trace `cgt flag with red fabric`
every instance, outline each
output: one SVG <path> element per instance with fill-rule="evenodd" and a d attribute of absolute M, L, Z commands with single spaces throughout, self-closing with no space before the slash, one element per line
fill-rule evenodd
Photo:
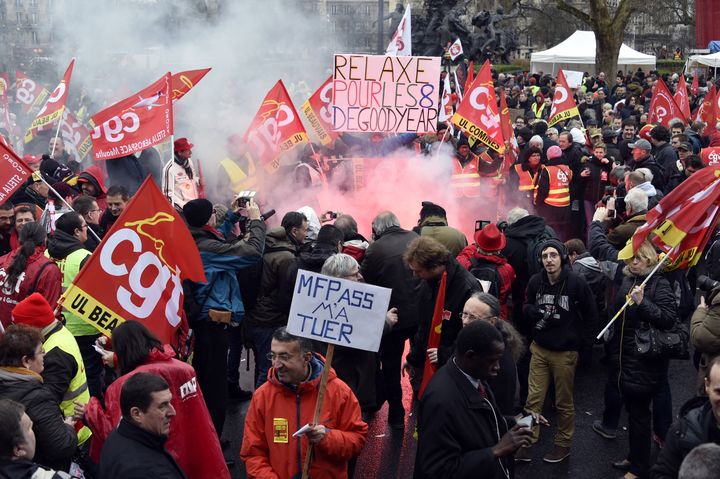
<path fill-rule="evenodd" d="M 0 204 L 4 203 L 11 197 L 14 192 L 24 184 L 33 173 L 32 169 L 21 160 L 10 147 L 6 146 L 0 141 Z"/>
<path fill-rule="evenodd" d="M 712 125 L 716 116 L 716 91 L 714 83 L 708 91 L 704 98 L 702 103 L 698 109 L 696 115 L 696 120 L 702 121 L 708 125 Z"/>
<path fill-rule="evenodd" d="M 500 154 L 504 154 L 505 148 L 500 122 L 500 117 L 490 69 L 490 62 L 486 61 L 471 86 L 465 94 L 463 99 L 452 118 L 452 123 L 469 135 L 473 139 L 483 143 Z"/>
<path fill-rule="evenodd" d="M 645 224 L 638 228 L 629 242 L 619 253 L 618 259 L 631 259 L 640 246 L 646 239 L 650 239 L 653 244 L 662 251 L 670 254 L 667 268 L 689 267 L 695 265 L 700 258 L 703 248 L 712 232 L 717 217 L 720 198 L 720 164 L 701 169 L 689 177 L 660 201 L 657 206 L 648 212 Z"/>
<path fill-rule="evenodd" d="M 677 90 L 674 96 L 674 99 L 679 109 L 682 114 L 682 119 L 686 122 L 691 117 L 691 113 L 689 103 L 688 93 L 687 86 L 685 80 L 684 75 L 681 75 L 678 84 Z"/>
<path fill-rule="evenodd" d="M 141 186 L 91 257 L 86 263 L 63 295 L 63 307 L 95 327 L 102 333 L 110 336 L 114 328 L 128 320 L 137 320 L 149 328 L 163 343 L 174 343 L 173 336 L 181 321 L 184 299 L 182 281 L 206 282 L 202 261 L 196 245 L 185 223 L 149 177 Z"/>
<path fill-rule="evenodd" d="M 50 94 L 46 87 L 36 82 L 27 76 L 23 71 L 16 70 L 16 102 L 23 106 L 21 109 L 23 114 L 27 114 L 31 111 L 44 105 Z"/>
<path fill-rule="evenodd" d="M 25 136 L 25 143 L 31 141 L 35 134 L 46 126 L 54 123 L 62 117 L 68 95 L 69 86 L 75 59 L 73 57 L 62 79 L 40 110 L 31 124 Z"/>
<path fill-rule="evenodd" d="M 662 124 L 668 128 L 671 120 L 682 118 L 682 114 L 674 99 L 666 85 L 662 79 L 658 78 L 649 109 L 648 123 L 657 125 Z"/>
<path fill-rule="evenodd" d="M 171 79 L 172 99 L 173 103 L 181 98 L 189 92 L 205 75 L 211 71 L 211 67 L 205 69 L 201 69 L 185 71 L 178 73 L 172 75 Z"/>
<path fill-rule="evenodd" d="M 439 347 L 441 337 L 443 320 L 449 319 L 449 311 L 444 310 L 446 292 L 447 272 L 443 272 L 436 299 L 432 321 L 427 344 L 428 349 Z M 438 362 L 433 363 L 426 357 L 421 385 L 418 392 L 418 398 L 421 398 L 428 383 L 438 368 Z"/>
<path fill-rule="evenodd" d="M 111 159 L 129 155 L 138 152 L 165 141 L 170 138 L 173 133 L 173 111 L 171 97 L 171 73 L 166 73 L 163 77 L 139 92 L 97 113 L 92 117 L 91 124 L 94 128 L 91 136 L 93 149 L 93 156 L 96 161 Z"/>
<path fill-rule="evenodd" d="M 88 155 L 92 148 L 92 143 L 91 136 L 92 130 L 78 120 L 77 116 L 66 108 L 63 114 L 63 120 L 61 128 L 61 134 L 64 141 L 65 150 L 79 161 L 83 161 Z"/>
<path fill-rule="evenodd" d="M 709 147 L 705 148 L 702 148 L 700 152 L 700 156 L 705 166 L 710 166 L 720 164 L 720 147 Z"/>
<path fill-rule="evenodd" d="M 559 122 L 579 115 L 578 107 L 570 89 L 562 69 L 560 69 L 558 73 L 557 83 L 549 116 L 548 126 L 551 126 Z"/>
<path fill-rule="evenodd" d="M 272 174 L 276 172 L 280 165 L 280 158 L 282 154 L 298 146 L 308 142 L 307 134 L 287 91 L 280 79 L 267 94 L 244 136 L 243 141 L 249 145 L 254 157 L 259 158 L 266 172 Z"/>
<path fill-rule="evenodd" d="M 339 133 L 333 130 L 332 114 L 333 76 L 331 75 L 305 103 L 301 107 L 302 111 L 322 145 L 327 145 L 331 143 L 339 137 Z"/>
<path fill-rule="evenodd" d="M 694 75 L 692 83 L 690 88 L 690 92 L 692 95 L 696 95 L 698 93 L 699 89 L 699 82 L 697 70 Z"/>

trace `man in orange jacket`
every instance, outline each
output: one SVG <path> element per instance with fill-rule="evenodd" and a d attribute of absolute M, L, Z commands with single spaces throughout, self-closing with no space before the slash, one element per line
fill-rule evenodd
<path fill-rule="evenodd" d="M 314 444 L 314 449 L 309 474 L 313 479 L 348 478 L 348 462 L 359 454 L 366 441 L 368 426 L 362 419 L 358 401 L 349 387 L 330 369 L 320 423 L 313 425 L 313 415 L 319 391 L 320 376 L 325 366 L 323 358 L 312 351 L 312 344 L 309 340 L 291 335 L 282 327 L 273 332 L 270 356 L 273 366 L 268 373 L 268 380 L 255 392 L 246 416 L 242 447 L 240 453 L 249 478 L 284 479 L 300 477 L 309 444 Z M 296 436 L 292 435 L 306 424 L 311 425 L 305 434 Z"/>

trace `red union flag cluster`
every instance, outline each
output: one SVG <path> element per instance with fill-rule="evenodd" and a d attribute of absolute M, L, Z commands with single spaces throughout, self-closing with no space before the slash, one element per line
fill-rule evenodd
<path fill-rule="evenodd" d="M 619 254 L 619 259 L 631 259 L 642 243 L 648 239 L 657 247 L 670 255 L 668 259 L 668 267 L 673 269 L 694 266 L 699 260 L 703 250 L 718 218 L 718 205 L 720 201 L 720 166 L 716 165 L 701 169 L 689 177 L 662 199 L 647 215 L 647 222 L 636 230 L 632 238 Z"/>
<path fill-rule="evenodd" d="M 331 75 L 316 92 L 303 104 L 301 109 L 311 126 L 315 134 L 323 145 L 327 145 L 331 143 L 339 136 L 337 132 L 333 131 L 332 114 L 333 78 Z"/>
<path fill-rule="evenodd" d="M 578 108 L 562 69 L 560 69 L 558 73 L 557 83 L 549 116 L 548 126 L 551 126 L 559 122 L 575 116 L 579 116 Z"/>
<path fill-rule="evenodd" d="M 39 105 L 44 105 L 50 93 L 44 86 L 39 84 L 30 78 L 23 72 L 18 70 L 16 73 L 16 101 L 22 105 L 22 110 L 23 114 L 27 114 L 32 110 L 41 106 Z"/>
<path fill-rule="evenodd" d="M 253 156 L 260 159 L 266 172 L 275 173 L 280 165 L 280 156 L 285 152 L 290 150 L 299 145 L 307 143 L 307 134 L 283 83 L 280 79 L 268 93 L 251 123 L 243 139 L 250 147 Z"/>
<path fill-rule="evenodd" d="M 80 317 L 103 333 L 109 335 L 115 327 L 127 320 L 135 320 L 144 324 L 164 342 L 171 342 L 173 334 L 181 320 L 183 297 L 182 281 L 186 279 L 197 282 L 206 281 L 199 253 L 190 233 L 182 219 L 164 197 L 149 177 L 140 188 L 91 257 L 64 294 L 63 307 Z"/>
<path fill-rule="evenodd" d="M 173 133 L 173 113 L 171 97 L 171 74 L 167 73 L 157 81 L 139 92 L 94 115 L 92 119 L 93 132 L 91 136 L 95 160 L 105 160 L 129 155 L 143 150 L 160 143 L 168 140 Z"/>

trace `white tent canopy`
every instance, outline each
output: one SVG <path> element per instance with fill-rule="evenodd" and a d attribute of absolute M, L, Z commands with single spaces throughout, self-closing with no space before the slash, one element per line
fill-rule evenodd
<path fill-rule="evenodd" d="M 555 75 L 560 68 L 565 69 L 586 71 L 593 74 L 595 70 L 596 45 L 594 31 L 577 31 L 568 38 L 556 46 L 542 52 L 532 53 L 531 58 L 531 72 L 535 73 L 541 71 Z M 647 69 L 654 69 L 656 64 L 656 56 L 643 54 L 622 43 L 618 58 L 618 68 L 625 70 L 630 69 L 634 70 L 640 67 Z M 607 73 L 612 75 L 616 72 Z"/>
<path fill-rule="evenodd" d="M 688 57 L 688 67 L 697 66 L 697 64 L 705 65 L 711 67 L 716 68 L 720 67 L 720 52 L 716 52 L 716 53 L 704 55 L 692 55 Z"/>

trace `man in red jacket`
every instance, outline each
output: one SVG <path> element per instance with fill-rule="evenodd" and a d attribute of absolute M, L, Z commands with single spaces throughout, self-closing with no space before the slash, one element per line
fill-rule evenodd
<path fill-rule="evenodd" d="M 255 392 L 246 416 L 242 447 L 240 453 L 249 478 L 278 479 L 288 479 L 301 476 L 302 461 L 306 456 L 309 444 L 314 446 L 309 475 L 315 479 L 343 479 L 348 477 L 348 462 L 359 454 L 366 441 L 368 426 L 362 419 L 358 401 L 348 386 L 330 369 L 320 424 L 312 424 L 315 405 L 318 397 L 320 377 L 325 365 L 322 357 L 312 352 L 312 344 L 309 340 L 291 335 L 282 327 L 273 332 L 270 355 L 273 366 L 268 373 L 268 380 Z M 292 435 L 306 424 L 310 427 L 303 435 Z"/>

